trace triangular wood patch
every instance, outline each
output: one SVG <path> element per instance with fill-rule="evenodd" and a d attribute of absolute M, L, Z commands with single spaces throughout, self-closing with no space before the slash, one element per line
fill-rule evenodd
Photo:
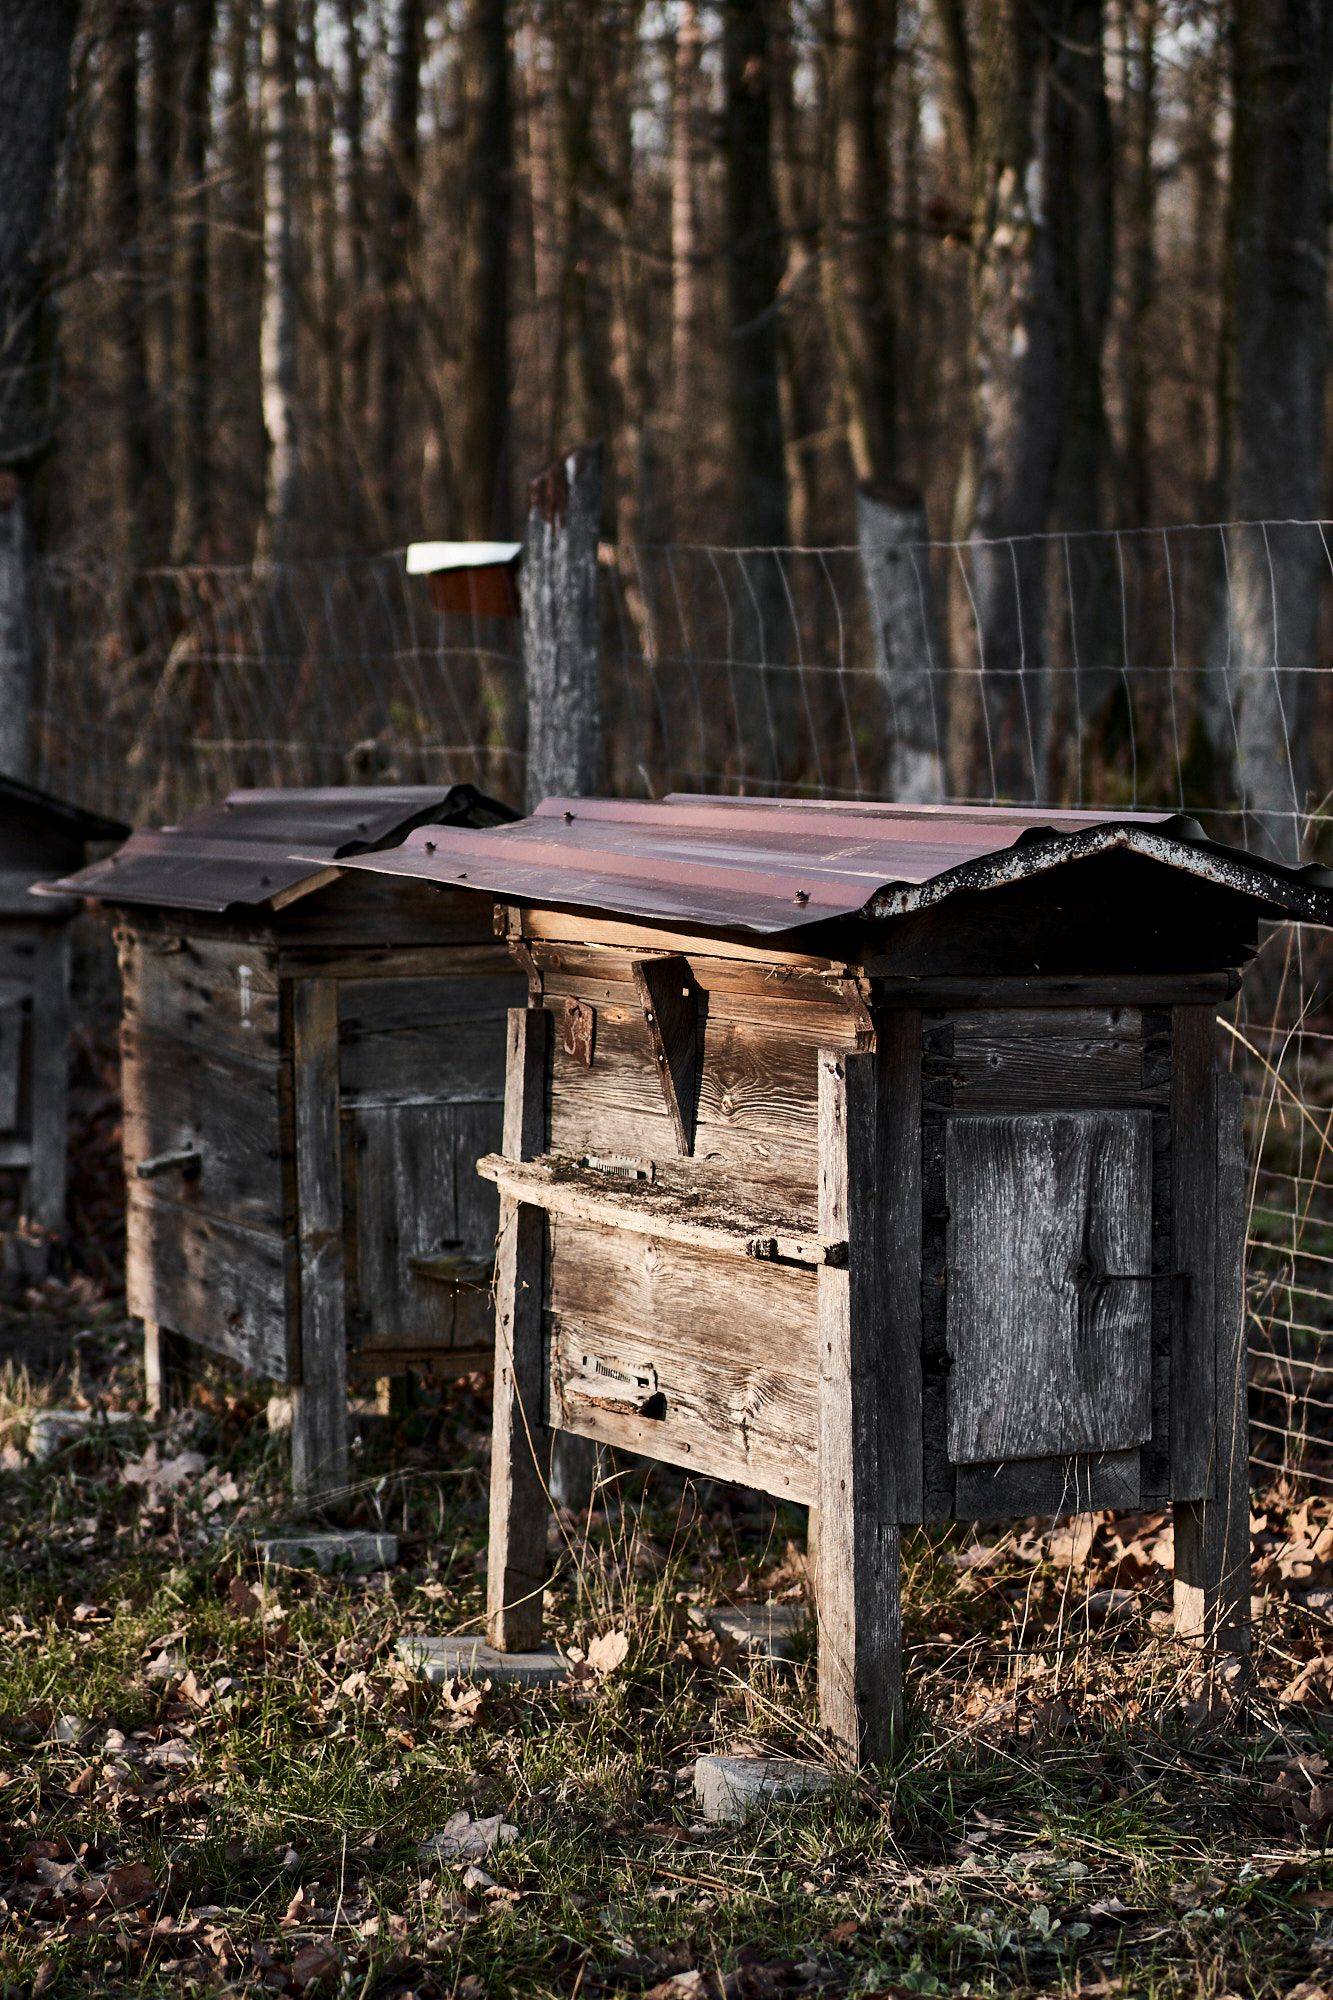
<path fill-rule="evenodd" d="M 664 1096 L 673 1124 L 680 1154 L 692 1155 L 702 1055 L 702 1018 L 704 998 L 683 955 L 675 954 L 633 961 L 634 978 L 650 1035 L 651 1045 Z"/>

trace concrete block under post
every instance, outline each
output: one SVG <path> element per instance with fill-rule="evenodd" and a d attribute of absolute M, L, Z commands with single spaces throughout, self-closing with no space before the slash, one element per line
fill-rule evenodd
<path fill-rule="evenodd" d="M 803 1798 L 826 1794 L 834 1783 L 833 1773 L 824 1765 L 804 1760 L 760 1756 L 756 1754 L 728 1755 L 707 1754 L 695 1761 L 694 1790 L 704 1820 L 713 1824 L 740 1824 L 772 1805 L 791 1804 Z"/>
<path fill-rule="evenodd" d="M 291 1569 L 313 1569 L 323 1573 L 365 1573 L 382 1570 L 396 1564 L 399 1552 L 397 1536 L 391 1533 L 322 1530 L 290 1531 L 256 1539 L 256 1552 L 261 1562 Z"/>
<path fill-rule="evenodd" d="M 770 1605 L 718 1606 L 705 1614 L 709 1627 L 719 1639 L 732 1641 L 750 1659 L 789 1663 L 795 1656 L 797 1636 L 807 1622 L 808 1614 L 805 1605 Z"/>
<path fill-rule="evenodd" d="M 496 1683 L 532 1687 L 554 1686 L 570 1673 L 570 1663 L 552 1646 L 524 1652 L 501 1652 L 489 1645 L 481 1636 L 465 1635 L 406 1635 L 398 1641 L 397 1655 L 432 1685 L 447 1684 L 457 1679 L 488 1679 Z"/>

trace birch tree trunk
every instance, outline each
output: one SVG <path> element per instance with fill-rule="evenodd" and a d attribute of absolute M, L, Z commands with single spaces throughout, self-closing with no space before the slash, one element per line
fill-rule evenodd
<path fill-rule="evenodd" d="M 1310 778 L 1320 596 L 1327 587 L 1327 552 L 1318 528 L 1280 525 L 1285 520 L 1312 522 L 1321 514 L 1327 321 L 1330 88 L 1333 83 L 1333 7 L 1325 0 L 1235 0 L 1230 248 L 1234 333 L 1234 513 L 1243 521 L 1273 524 L 1236 530 L 1231 547 L 1232 625 L 1231 679 L 1240 790 L 1257 844 L 1285 860 L 1299 859 Z"/>
<path fill-rule="evenodd" d="M 172 423 L 173 513 L 170 557 L 179 563 L 199 560 L 208 528 L 211 382 L 208 165 L 215 0 L 190 0 L 188 7 L 178 8 L 180 37 L 179 96 L 180 143 L 176 159 L 176 226 L 173 243 L 173 289 L 175 294 Z"/>
<path fill-rule="evenodd" d="M 461 46 L 463 103 L 462 250 L 459 281 L 460 391 L 458 411 L 457 476 L 464 534 L 483 539 L 508 531 L 510 524 L 509 423 L 509 257 L 513 161 L 506 0 L 466 0 Z"/>
<path fill-rule="evenodd" d="M 257 553 L 260 560 L 280 560 L 290 552 L 298 503 L 300 464 L 298 402 L 299 380 L 299 313 L 295 241 L 296 164 L 295 43 L 293 0 L 264 0 L 261 51 L 261 87 L 264 140 L 263 205 L 263 299 L 261 329 L 262 410 L 267 444 L 266 500 Z"/>
<path fill-rule="evenodd" d="M 30 772 L 37 671 L 31 497 L 33 472 L 51 437 L 50 389 L 41 358 L 40 326 L 44 303 L 44 236 L 54 183 L 69 82 L 70 52 L 77 8 L 68 0 L 11 0 L 0 12 L 0 773 L 23 780 Z"/>

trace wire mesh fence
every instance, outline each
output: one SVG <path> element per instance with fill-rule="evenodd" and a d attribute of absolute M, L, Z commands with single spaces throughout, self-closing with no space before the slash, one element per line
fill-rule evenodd
<path fill-rule="evenodd" d="M 602 550 L 602 683 L 606 786 L 617 794 L 657 796 L 670 789 L 1181 808 L 1214 835 L 1294 858 L 1333 860 L 1333 674 L 1328 667 L 1332 564 L 1328 523 L 1265 522 L 979 543 L 925 542 L 782 550 L 676 546 Z M 55 560 L 42 569 L 43 682 L 39 718 L 40 781 L 136 823 L 168 820 L 234 786 L 467 779 L 518 803 L 524 791 L 524 677 L 518 624 L 438 615 L 396 553 L 354 560 L 126 573 Z M 1269 933 L 1226 1026 L 1232 1059 L 1246 1079 L 1252 1171 L 1249 1276 L 1252 1455 L 1265 1476 L 1333 1492 L 1333 1027 L 1328 939 L 1297 929 Z"/>

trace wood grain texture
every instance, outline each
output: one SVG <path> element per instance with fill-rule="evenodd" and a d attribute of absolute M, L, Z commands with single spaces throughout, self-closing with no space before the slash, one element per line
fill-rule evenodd
<path fill-rule="evenodd" d="M 295 1492 L 305 1497 L 336 1495 L 346 1488 L 348 1473 L 348 1424 L 342 1186 L 339 1105 L 338 997 L 336 983 L 326 980 L 296 982 L 291 997 L 299 1292 L 299 1370 L 293 1390 L 292 1479 Z"/>
<path fill-rule="evenodd" d="M 1175 1008 L 1172 1023 L 1171 1109 L 1171 1207 L 1173 1230 L 1172 1266 L 1187 1276 L 1172 1288 L 1171 1407 L 1171 1491 L 1176 1500 L 1201 1499 L 1209 1490 L 1216 1397 L 1216 1314 L 1214 1301 L 1218 1139 L 1216 1124 L 1217 1030 L 1214 1010 L 1204 1007 Z"/>
<path fill-rule="evenodd" d="M 808 1268 L 760 1263 L 687 1244 L 627 1234 L 559 1215 L 551 1223 L 549 1371 L 552 1422 L 587 1437 L 803 1503 L 813 1497 L 818 1413 L 815 1273 Z M 605 1385 L 642 1379 L 653 1382 L 652 1415 L 641 1416 L 633 1400 L 614 1406 Z"/>
<path fill-rule="evenodd" d="M 1214 1264 L 1215 1411 L 1209 1430 L 1209 1494 L 1204 1499 L 1179 1501 L 1174 1505 L 1175 1553 L 1174 1615 L 1179 1635 L 1211 1646 L 1223 1654 L 1247 1653 L 1250 1647 L 1251 1553 L 1249 1501 L 1249 1450 L 1244 1268 L 1248 1198 L 1243 1127 L 1243 1095 L 1239 1077 L 1215 1077 L 1216 1185 Z"/>
<path fill-rule="evenodd" d="M 1012 1520 L 1029 1515 L 1057 1517 L 1104 1509 L 1133 1509 L 1141 1504 L 1140 1452 L 1130 1451 L 958 1467 L 954 1513 L 959 1520 Z"/>
<path fill-rule="evenodd" d="M 159 1031 L 189 1042 L 201 1053 L 217 1050 L 257 1060 L 276 1058 L 280 1047 L 280 1009 L 276 954 L 270 941 L 241 941 L 128 930 L 120 935 L 125 1022 L 143 1031 Z"/>
<path fill-rule="evenodd" d="M 289 1380 L 289 1243 L 276 1234 L 195 1212 L 157 1192 L 158 1184 L 134 1184 L 129 1189 L 127 1207 L 127 1305 L 131 1315 L 171 1327 L 184 1337 L 231 1358 L 250 1373 L 280 1381 Z"/>
<path fill-rule="evenodd" d="M 489 1098 L 499 1107 L 504 1085 L 505 1026 L 508 1009 L 523 1000 L 522 980 L 514 977 L 462 977 L 344 982 L 339 986 L 340 1084 L 343 1107 L 470 1103 Z"/>
<path fill-rule="evenodd" d="M 543 1305 L 546 1221 L 540 1210 L 506 1197 L 501 1200 L 496 1281 L 495 1361 L 486 1624 L 490 1643 L 502 1651 L 531 1650 L 540 1643 L 543 1593 L 547 1575 L 546 1542 L 550 1437 L 544 1405 Z M 509 1014 L 503 1142 L 505 1155 L 517 1161 L 543 1151 L 546 1140 L 546 1095 L 550 1061 L 550 1016 L 542 1009 L 515 1008 Z"/>
<path fill-rule="evenodd" d="M 260 1061 L 215 1049 L 201 1062 L 197 1048 L 185 1037 L 126 1023 L 122 1030 L 123 1149 L 126 1172 L 132 1177 L 139 1163 L 158 1155 L 193 1147 L 199 1153 L 200 1167 L 193 1179 L 178 1175 L 162 1182 L 162 1192 L 191 1210 L 278 1233 L 290 1224 L 284 1192 L 281 1119 L 276 1086 L 277 1058 Z"/>
<path fill-rule="evenodd" d="M 1163 1085 L 1149 1091 L 1144 1083 L 1141 1017 L 1139 1009 L 1094 1009 L 1022 1009 L 1009 1014 L 963 1013 L 948 1018 L 953 1030 L 950 1069 L 954 1106 L 961 1111 L 984 1106 L 1023 1109 L 1140 1105 L 1165 1097 Z"/>
<path fill-rule="evenodd" d="M 877 1054 L 824 1051 L 819 1060 L 820 1227 L 829 1236 L 845 1231 L 850 1249 L 847 1268 L 821 1267 L 817 1280 L 819 1370 L 818 1537 L 818 1677 L 821 1725 L 842 1755 L 856 1764 L 885 1758 L 901 1723 L 900 1531 L 894 1508 L 886 1503 L 894 1475 L 887 1458 L 892 1400 L 896 1392 L 890 1309 L 883 1290 L 877 1219 L 884 1196 L 880 1059 Z"/>
<path fill-rule="evenodd" d="M 955 1465 L 1123 1449 L 1143 1442 L 1151 1426 L 1151 1285 L 1143 1280 L 1151 1265 L 1151 1122 L 1149 1113 L 1134 1111 L 953 1116 L 947 1128 L 948 1245 L 949 1453 Z"/>
<path fill-rule="evenodd" d="M 25 1212 L 39 1225 L 60 1235 L 65 1228 L 67 1179 L 70 1007 L 70 946 L 68 928 L 49 926 L 33 957 L 29 1032 L 28 1083 L 31 1152 L 24 1195 Z"/>
<path fill-rule="evenodd" d="M 18 1129 L 21 1103 L 26 1093 L 21 1090 L 21 1071 L 27 1040 L 30 1009 L 30 989 L 16 985 L 0 993 L 0 1133 L 11 1135 Z"/>
<path fill-rule="evenodd" d="M 189 1378 L 189 1345 L 178 1333 L 149 1320 L 144 1322 L 144 1361 L 146 1405 L 149 1417 L 157 1419 L 182 1402 Z"/>

